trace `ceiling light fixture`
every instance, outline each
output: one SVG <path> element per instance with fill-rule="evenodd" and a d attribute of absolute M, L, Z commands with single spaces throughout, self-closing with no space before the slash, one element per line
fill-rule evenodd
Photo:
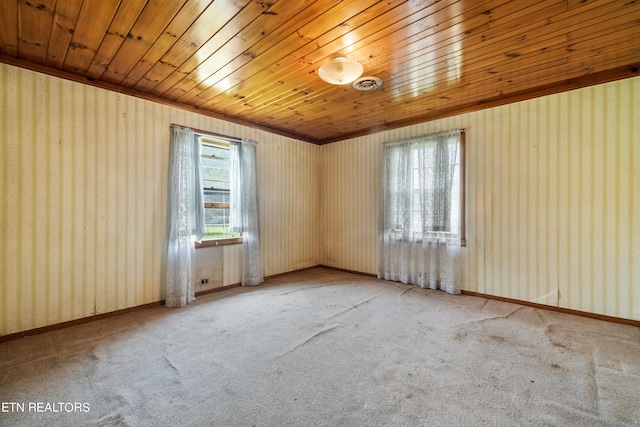
<path fill-rule="evenodd" d="M 359 62 L 350 60 L 343 56 L 339 56 L 332 61 L 321 66 L 318 71 L 319 77 L 326 82 L 335 85 L 341 85 L 350 84 L 362 75 L 364 68 Z"/>

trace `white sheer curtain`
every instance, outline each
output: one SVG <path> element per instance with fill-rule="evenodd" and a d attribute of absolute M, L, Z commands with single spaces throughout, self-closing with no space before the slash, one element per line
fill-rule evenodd
<path fill-rule="evenodd" d="M 257 285 L 263 282 L 263 275 L 261 259 L 258 217 L 257 184 L 257 169 L 256 165 L 257 145 L 254 141 L 244 141 L 240 142 L 231 142 L 230 147 L 230 231 L 242 233 L 243 239 L 243 270 L 242 285 Z"/>
<path fill-rule="evenodd" d="M 378 278 L 443 290 L 450 293 L 460 293 L 463 278 L 459 207 L 460 163 L 459 145 L 461 129 L 413 138 L 409 140 L 384 144 L 383 187 L 380 229 L 380 256 L 378 272 Z"/>
<path fill-rule="evenodd" d="M 200 239 L 206 232 L 204 222 L 204 208 L 202 198 L 202 186 L 200 174 L 200 144 L 192 130 L 172 124 L 171 129 L 169 160 L 168 185 L 168 242 L 166 258 L 166 297 L 165 306 L 170 307 L 182 307 L 195 299 L 194 281 L 192 277 L 194 250 L 194 242 Z"/>

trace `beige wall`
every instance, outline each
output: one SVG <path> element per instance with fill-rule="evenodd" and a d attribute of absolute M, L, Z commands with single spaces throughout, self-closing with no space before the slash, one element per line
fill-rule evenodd
<path fill-rule="evenodd" d="M 169 125 L 174 123 L 258 141 L 259 208 L 265 276 L 320 264 L 321 260 L 318 244 L 319 194 L 307 189 L 319 187 L 319 147 L 310 144 L 108 91 L 0 64 L 0 335 L 21 331 L 162 300 L 161 273 L 165 224 Z M 241 253 L 238 246 L 227 246 L 218 251 L 205 249 L 197 253 L 198 273 L 208 274 L 210 264 L 223 266 L 222 274 L 215 277 L 215 287 L 239 282 Z"/>
<path fill-rule="evenodd" d="M 0 64 L 0 309 L 0 335 L 6 334 L 162 300 L 161 271 L 164 233 L 169 125 L 175 123 L 258 141 L 259 204 L 265 276 L 320 264 L 369 273 L 376 273 L 381 151 L 382 142 L 457 127 L 467 128 L 467 242 L 466 289 L 491 294 L 608 315 L 640 320 L 640 241 L 640 222 L 634 213 L 640 211 L 640 145 L 631 139 L 640 133 L 640 77 L 394 130 L 321 147 L 108 91 Z M 199 290 L 236 283 L 240 280 L 240 246 L 229 246 L 198 251 L 196 280 L 213 273 L 213 282 Z"/>
<path fill-rule="evenodd" d="M 327 265 L 376 274 L 380 182 L 381 146 L 383 142 L 453 128 L 467 128 L 467 240 L 466 289 L 489 294 L 601 314 L 640 320 L 640 142 L 640 78 L 634 78 L 462 115 L 323 146 L 323 216 L 324 258 Z"/>

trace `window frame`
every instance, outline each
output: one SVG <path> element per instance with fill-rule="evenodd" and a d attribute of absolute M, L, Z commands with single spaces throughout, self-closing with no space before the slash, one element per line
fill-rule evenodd
<path fill-rule="evenodd" d="M 241 236 L 231 236 L 207 238 L 203 237 L 201 241 L 195 242 L 195 248 L 215 247 L 220 246 L 238 244 L 243 244 L 243 237 Z M 226 139 L 232 139 L 200 131 L 195 131 L 199 138 L 201 147 L 205 145 L 225 149 L 229 149 L 230 144 Z M 206 189 L 203 184 L 203 199 L 204 209 L 218 208 L 225 209 L 229 209 L 228 202 L 226 207 L 216 206 L 220 203 L 210 202 L 204 202 L 205 193 Z M 203 166 L 201 163 L 201 171 Z"/>
<path fill-rule="evenodd" d="M 459 211 L 460 225 L 460 247 L 466 247 L 466 227 L 465 229 L 466 219 L 465 215 L 466 209 L 466 190 L 465 186 L 466 182 L 466 158 L 465 160 L 466 153 L 466 129 L 461 129 L 459 145 L 460 151 L 460 202 L 459 206 L 460 212 Z"/>
<path fill-rule="evenodd" d="M 439 231 L 433 231 L 433 233 L 440 235 L 458 235 L 459 241 L 461 247 L 466 247 L 466 214 L 466 158 L 465 160 L 466 153 L 466 129 L 460 129 L 458 145 L 459 157 L 459 202 L 458 207 L 459 223 L 458 225 L 459 229 L 458 233 Z M 389 234 L 390 237 L 395 235 L 395 239 L 402 240 L 402 237 L 398 238 L 398 234 L 403 235 L 401 231 L 392 229 L 384 231 Z M 414 232 L 412 238 L 411 242 L 422 242 L 422 233 Z M 411 211 L 413 216 L 415 211 Z"/>

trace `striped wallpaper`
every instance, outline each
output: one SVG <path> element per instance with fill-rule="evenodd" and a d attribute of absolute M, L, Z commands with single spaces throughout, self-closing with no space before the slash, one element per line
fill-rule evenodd
<path fill-rule="evenodd" d="M 640 143 L 636 140 L 640 132 L 640 78 L 629 79 L 521 102 L 322 146 L 324 260 L 327 265 L 370 273 L 377 273 L 377 233 L 379 213 L 381 147 L 383 142 L 453 128 L 467 128 L 467 207 L 466 290 L 612 316 L 640 320 L 640 195 Z"/>
<path fill-rule="evenodd" d="M 169 124 L 174 123 L 258 141 L 259 207 L 265 276 L 321 264 L 368 273 L 376 273 L 382 142 L 457 127 L 467 128 L 467 218 L 466 289 L 484 293 L 625 318 L 640 320 L 640 241 L 640 222 L 633 213 L 640 211 L 640 147 L 632 138 L 640 133 L 640 77 L 503 106 L 322 146 L 314 145 L 151 102 L 6 65 L 0 64 L 0 303 L 0 335 L 8 334 L 157 301 L 163 298 L 161 282 L 164 237 Z M 224 271 L 215 275 L 215 287 L 240 282 L 241 252 L 239 245 L 205 250 L 199 254 L 196 269 L 204 274 L 214 266 Z"/>
<path fill-rule="evenodd" d="M 265 275 L 272 275 L 319 264 L 319 194 L 306 190 L 319 187 L 319 147 L 303 142 L 120 94 L 6 65 L 0 64 L 0 335 L 8 334 L 162 300 L 162 270 L 165 221 L 169 126 L 173 123 L 258 141 L 259 208 Z M 210 262 L 223 267 L 221 286 L 238 283 L 241 275 L 241 253 L 239 245 L 223 247 L 223 260 L 199 256 L 197 270 L 205 270 Z"/>

